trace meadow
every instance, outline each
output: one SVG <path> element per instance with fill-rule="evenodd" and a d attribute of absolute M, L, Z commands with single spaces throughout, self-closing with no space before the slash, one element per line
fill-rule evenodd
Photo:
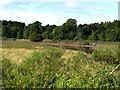
<path fill-rule="evenodd" d="M 116 88 L 116 89 L 120 88 L 120 67 L 116 69 L 115 68 L 120 62 L 120 56 L 119 58 L 120 53 L 117 42 L 96 42 L 97 46 L 89 53 L 84 50 L 80 49 L 76 50 L 64 48 L 63 46 L 61 47 L 56 47 L 45 45 L 40 42 L 34 42 L 22 40 L 18 40 L 14 41 L 10 40 L 3 40 L 2 43 L 2 48 L 0 48 L 2 51 L 2 87 L 5 88 Z M 80 41 L 78 42 L 73 42 L 75 43 L 79 43 Z M 115 69 L 114 73 L 112 71 Z"/>

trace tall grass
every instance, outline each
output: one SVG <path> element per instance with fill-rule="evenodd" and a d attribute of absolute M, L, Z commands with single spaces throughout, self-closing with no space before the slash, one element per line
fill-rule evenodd
<path fill-rule="evenodd" d="M 63 49 L 58 48 L 54 48 L 48 47 L 50 48 L 47 48 L 43 51 L 40 50 L 34 51 L 32 55 L 28 57 L 20 64 L 14 64 L 10 62 L 10 60 L 3 58 L 2 62 L 3 64 L 3 70 L 2 68 L 3 74 L 3 87 L 8 88 L 53 88 L 119 88 L 120 83 L 119 76 L 120 72 L 116 72 L 111 76 L 110 77 L 109 73 L 113 68 L 116 65 L 112 64 L 113 65 L 105 64 L 94 60 L 92 59 L 97 59 L 90 56 L 84 52 L 80 51 L 76 51 L 70 50 L 67 51 Z M 63 57 L 63 56 L 69 54 L 73 56 Z"/>
<path fill-rule="evenodd" d="M 95 49 L 92 53 L 93 60 L 98 61 L 102 61 L 113 64 L 119 64 L 120 62 L 120 57 L 119 59 L 120 53 L 120 45 L 118 42 L 118 46 L 117 44 L 116 48 L 113 49 L 109 48 L 110 49 L 106 48 L 102 49 L 103 48 L 99 49 Z"/>

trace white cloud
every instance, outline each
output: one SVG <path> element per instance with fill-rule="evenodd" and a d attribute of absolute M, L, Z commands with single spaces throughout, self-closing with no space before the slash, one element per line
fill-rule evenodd
<path fill-rule="evenodd" d="M 29 23 L 33 23 L 35 21 L 39 21 L 43 23 L 43 25 L 50 24 L 60 24 L 61 20 L 60 19 L 61 17 L 53 13 L 47 13 L 43 14 L 28 12 L 24 12 L 22 15 L 22 12 L 16 12 L 18 13 L 14 14 L 16 18 L 16 15 L 19 19 L 20 20 L 21 20 L 27 23 L 28 24 Z M 60 20 L 60 22 L 56 22 L 59 21 Z"/>
<path fill-rule="evenodd" d="M 23 4 L 19 4 L 21 5 L 18 5 L 18 7 L 23 8 L 29 8 L 29 6 Z"/>
<path fill-rule="evenodd" d="M 102 14 L 98 15 L 84 15 L 80 14 L 79 17 L 75 16 L 71 17 L 77 20 L 77 24 L 79 25 L 80 24 L 88 24 L 95 23 L 99 23 L 107 21 L 111 21 L 111 22 L 117 19 L 117 15 L 115 16 L 109 16 L 111 15 L 107 16 Z M 67 17 L 66 21 L 68 19 Z"/>
<path fill-rule="evenodd" d="M 60 25 L 64 23 L 69 17 L 70 19 L 69 15 L 64 16 L 66 15 L 64 13 L 60 14 L 59 14 L 52 12 L 43 13 L 41 14 L 36 12 L 30 11 L 33 8 L 37 6 L 36 5 L 31 7 L 30 5 L 30 7 L 23 4 L 22 4 L 18 6 L 24 8 L 29 8 L 30 10 L 26 11 L 25 10 L 21 11 L 18 10 L 18 11 L 11 10 L 3 8 L 0 8 L 0 20 L 6 20 L 21 21 L 27 23 L 25 24 L 33 23 L 35 21 L 39 21 L 43 23 L 43 25 L 49 24 L 53 24 Z M 97 8 L 95 7 L 91 9 L 91 14 L 90 16 L 86 15 L 87 16 L 81 15 L 77 16 L 79 17 L 72 16 L 72 18 L 75 18 L 78 22 L 78 24 L 91 23 L 93 23 L 97 21 L 97 22 L 108 21 L 113 21 L 114 19 L 118 19 L 114 17 L 116 16 L 105 16 L 100 14 L 103 12 L 100 12 L 101 8 Z M 69 8 L 75 8 L 82 7 L 76 2 L 75 2 L 72 0 L 69 3 L 69 0 L 67 0 L 66 5 Z M 0 5 L 4 5 L 8 4 L 13 0 L 9 1 L 11 0 L 5 0 L 4 3 L 1 4 L 0 2 Z M 44 1 L 46 0 L 42 0 Z"/>
<path fill-rule="evenodd" d="M 7 3 L 14 2 L 69 2 L 71 0 L 0 0 L 0 5 L 9 4 Z M 116 3 L 120 1 L 118 0 L 72 0 L 75 2 L 116 2 Z"/>
<path fill-rule="evenodd" d="M 28 6 L 24 4 L 20 4 L 20 5 L 17 6 L 24 9 L 22 10 L 24 11 L 18 10 L 20 9 L 16 10 L 12 10 L 8 8 L 0 7 L 0 20 L 9 20 L 18 21 L 25 22 L 27 24 L 32 23 L 36 21 L 39 21 L 43 23 L 43 25 L 50 24 L 55 24 L 60 25 L 65 22 L 61 22 L 65 20 L 64 19 L 61 15 L 57 15 L 56 13 L 52 12 L 48 12 L 44 13 L 34 12 L 32 9 L 36 8 L 36 4 L 31 5 L 33 6 L 29 5 L 31 6 L 28 5 Z M 5 2 L 1 4 L 1 6 L 4 5 L 6 5 L 10 3 L 10 1 L 6 0 Z"/>
<path fill-rule="evenodd" d="M 65 3 L 65 7 L 70 8 L 79 8 L 81 6 L 78 4 L 79 3 L 72 0 L 69 0 L 69 1 Z"/>
<path fill-rule="evenodd" d="M 9 20 L 18 21 L 25 22 L 27 24 L 32 23 L 36 21 L 38 21 L 42 22 L 42 25 L 51 24 L 62 25 L 68 18 L 72 18 L 70 17 L 66 16 L 63 14 L 59 15 L 55 13 L 51 12 L 41 14 L 33 12 L 19 11 L 13 11 L 11 14 L 11 11 L 6 10 L 2 10 L 1 8 L 0 13 L 0 20 Z M 100 22 L 109 21 L 113 21 L 114 19 L 118 19 L 114 17 L 116 16 L 111 16 L 99 15 L 95 15 L 99 13 L 100 12 L 97 12 L 93 11 L 93 13 L 94 15 L 91 14 L 90 16 L 86 15 L 79 15 L 79 17 L 75 16 L 73 16 L 71 17 L 75 19 L 76 19 L 78 24 L 82 24 L 89 23 L 87 24 L 91 23 Z"/>
<path fill-rule="evenodd" d="M 100 16 L 101 15 L 100 11 L 98 11 L 92 10 L 91 13 L 91 15 L 96 16 Z"/>
<path fill-rule="evenodd" d="M 14 0 L 12 1 L 17 2 L 69 2 L 69 0 L 16 0 L 18 1 Z M 74 2 L 119 2 L 119 0 L 74 0 Z M 5 1 L 9 1 L 11 0 L 7 0 Z M 1 1 L 2 1 L 3 0 L 1 0 Z"/>
<path fill-rule="evenodd" d="M 8 4 L 13 1 L 15 0 L 0 0 L 0 6 L 2 6 Z"/>
<path fill-rule="evenodd" d="M 33 12 L 30 12 L 26 11 L 28 12 L 24 11 L 14 11 L 12 12 L 8 10 L 4 9 L 0 9 L 0 20 L 9 20 L 18 21 L 25 22 L 27 24 L 32 23 L 36 21 L 38 21 L 42 22 L 43 25 L 49 24 L 53 24 L 60 25 L 65 22 L 63 22 L 64 20 L 65 19 L 61 16 L 51 12 L 41 14 Z"/>

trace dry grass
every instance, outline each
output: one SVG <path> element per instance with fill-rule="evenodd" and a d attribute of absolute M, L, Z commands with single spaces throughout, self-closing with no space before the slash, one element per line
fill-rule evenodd
<path fill-rule="evenodd" d="M 12 63 L 17 64 L 21 64 L 23 60 L 25 60 L 27 58 L 32 56 L 33 52 L 37 51 L 41 53 L 44 52 L 46 52 L 47 48 L 50 48 L 48 47 L 37 46 L 33 49 L 19 48 L 0 48 L 0 50 L 2 53 L 0 55 L 3 57 L 1 58 L 6 58 L 10 60 L 11 62 Z"/>
<path fill-rule="evenodd" d="M 10 59 L 12 63 L 14 63 L 18 64 L 22 62 L 22 60 L 23 60 L 28 57 L 31 56 L 31 55 L 33 51 L 34 50 L 30 50 L 22 48 L 14 49 L 16 48 L 10 48 L 6 49 L 0 49 L 2 50 L 2 54 L 3 58 L 5 58 Z"/>
<path fill-rule="evenodd" d="M 78 54 L 78 51 L 72 50 L 66 50 L 61 58 L 68 59 L 72 58 Z"/>
<path fill-rule="evenodd" d="M 118 42 L 98 42 L 97 45 L 96 49 L 110 49 L 113 50 L 111 49 L 116 49 L 116 48 L 118 44 Z"/>

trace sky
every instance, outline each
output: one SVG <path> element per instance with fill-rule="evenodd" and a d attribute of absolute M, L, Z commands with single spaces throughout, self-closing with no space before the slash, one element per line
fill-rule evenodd
<path fill-rule="evenodd" d="M 38 21 L 42 22 L 42 25 L 45 25 L 50 24 L 50 25 L 54 24 L 58 25 L 62 25 L 67 19 L 72 18 L 77 20 L 77 24 L 87 24 L 92 23 L 109 21 L 113 21 L 118 19 L 118 4 L 119 0 L 99 0 L 101 1 L 93 0 L 0 0 L 0 20 L 8 20 L 24 22 L 25 22 L 27 26 L 27 24 L 32 23 L 36 21 Z"/>

